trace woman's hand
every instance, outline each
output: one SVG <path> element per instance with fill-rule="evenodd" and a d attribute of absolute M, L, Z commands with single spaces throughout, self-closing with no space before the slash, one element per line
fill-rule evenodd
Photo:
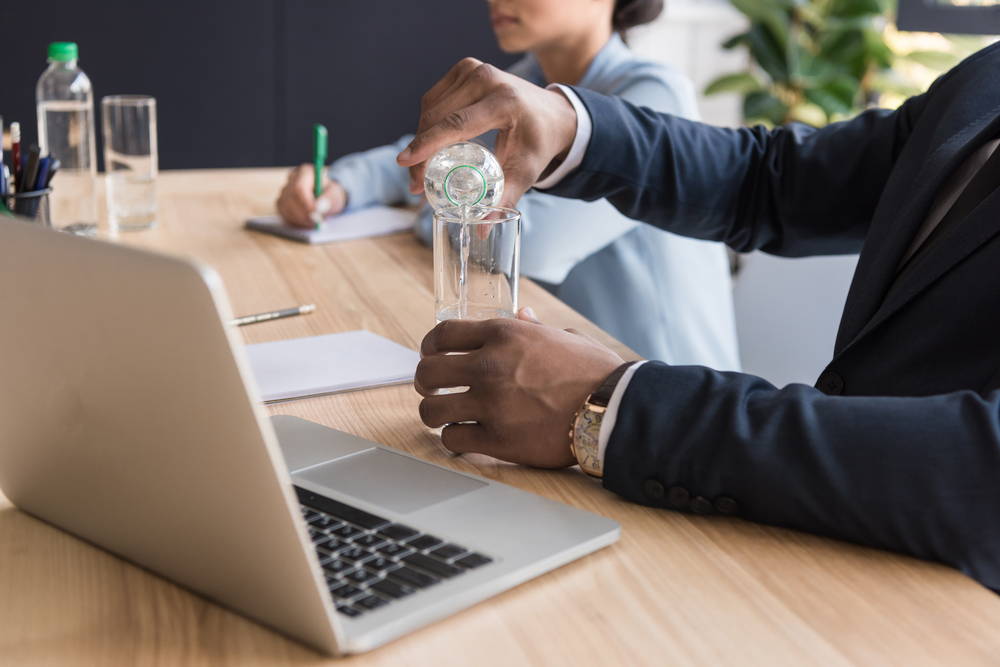
<path fill-rule="evenodd" d="M 276 206 L 280 216 L 289 224 L 301 227 L 315 227 L 314 214 L 320 218 L 340 213 L 347 205 L 347 193 L 339 183 L 331 180 L 324 175 L 324 191 L 318 199 L 314 195 L 314 167 L 310 164 L 302 164 L 292 170 L 276 202 Z"/>

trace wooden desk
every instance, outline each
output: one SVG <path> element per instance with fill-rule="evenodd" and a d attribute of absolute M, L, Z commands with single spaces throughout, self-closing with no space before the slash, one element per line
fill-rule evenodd
<path fill-rule="evenodd" d="M 614 518 L 623 525 L 620 543 L 370 653 L 341 662 L 371 665 L 847 664 L 996 664 L 1000 659 L 1000 602 L 994 594 L 946 567 L 793 532 L 717 517 L 706 518 L 641 507 L 619 499 L 576 471 L 545 472 L 501 464 L 480 456 L 450 458 L 417 417 L 418 396 L 409 385 L 290 402 L 270 409 L 326 424 L 396 447 L 436 463 L 479 474 Z M 185 665 L 320 664 L 323 657 L 19 512 L 0 497 L 0 664 Z M 247 215 L 269 212 L 284 170 L 163 173 L 159 229 L 123 236 L 122 242 L 193 254 L 218 267 L 238 314 L 315 301 L 317 313 L 243 328 L 249 342 L 366 328 L 415 348 L 432 323 L 431 253 L 407 235 L 314 248 L 240 230 Z M 525 283 L 521 299 L 552 325 L 576 327 L 624 349 L 535 285 Z"/>

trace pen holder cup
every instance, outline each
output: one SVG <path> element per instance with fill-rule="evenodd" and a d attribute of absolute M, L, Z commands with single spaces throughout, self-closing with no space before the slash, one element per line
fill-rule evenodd
<path fill-rule="evenodd" d="M 53 188 L 46 188 L 39 190 L 13 194 L 0 195 L 8 209 L 18 215 L 43 225 L 51 226 L 49 196 Z"/>

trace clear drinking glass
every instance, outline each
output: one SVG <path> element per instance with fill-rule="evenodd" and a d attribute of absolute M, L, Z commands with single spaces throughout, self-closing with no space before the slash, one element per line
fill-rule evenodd
<path fill-rule="evenodd" d="M 158 169 L 156 103 L 153 97 L 139 95 L 117 95 L 102 98 L 102 118 L 108 210 L 110 231 L 148 229 L 156 223 L 156 180 Z"/>
<path fill-rule="evenodd" d="M 52 187 L 43 189 L 0 196 L 0 199 L 11 212 L 45 226 L 52 226 L 49 198 L 52 192 Z"/>
<path fill-rule="evenodd" d="M 443 208 L 435 211 L 433 238 L 435 286 L 435 314 L 438 322 L 450 319 L 474 319 L 513 318 L 517 312 L 520 240 L 520 213 L 514 209 L 472 206 Z"/>

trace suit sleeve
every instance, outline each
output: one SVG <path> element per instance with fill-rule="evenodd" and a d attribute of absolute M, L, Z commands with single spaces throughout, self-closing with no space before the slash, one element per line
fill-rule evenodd
<path fill-rule="evenodd" d="M 697 509 L 690 499 L 696 497 L 703 512 L 715 507 L 753 521 L 793 528 L 940 561 L 957 568 L 995 590 L 1000 591 L 1000 438 L 1000 391 L 985 396 L 969 391 L 922 397 L 831 397 L 810 386 L 794 384 L 779 389 L 759 378 L 745 374 L 716 372 L 706 368 L 648 362 L 638 369 L 626 389 L 605 454 L 605 487 L 642 504 L 680 509 Z"/>
<path fill-rule="evenodd" d="M 521 211 L 522 239 L 521 269 L 523 274 L 553 284 L 561 284 L 576 265 L 636 228 L 638 223 L 627 219 L 605 203 L 595 204 L 558 198 L 537 190 L 528 190 L 515 205 Z M 665 112 L 693 117 L 697 112 L 693 88 L 686 78 L 658 67 L 641 67 L 623 77 L 613 91 L 615 96 L 630 103 Z"/>
<path fill-rule="evenodd" d="M 762 127 L 732 129 L 716 127 L 643 108 L 580 88 L 573 88 L 591 115 L 593 130 L 582 165 L 547 193 L 589 200 L 605 197 L 624 214 L 686 236 L 721 241 L 741 253 L 757 249 L 782 256 L 858 253 L 890 171 L 926 103 L 926 94 L 911 99 L 896 111 L 870 110 L 851 120 L 816 129 L 798 123 L 770 130 Z"/>
<path fill-rule="evenodd" d="M 582 201 L 569 201 L 535 190 L 528 190 L 517 203 L 516 208 L 522 212 L 522 242 L 521 269 L 523 274 L 554 284 L 561 284 L 573 268 L 583 260 L 614 242 L 637 227 L 639 223 L 627 219 L 605 203 L 596 204 Z M 694 95 L 690 85 L 680 77 L 669 78 L 660 71 L 630 76 L 616 92 L 616 96 L 633 104 L 678 114 L 696 114 Z"/>

